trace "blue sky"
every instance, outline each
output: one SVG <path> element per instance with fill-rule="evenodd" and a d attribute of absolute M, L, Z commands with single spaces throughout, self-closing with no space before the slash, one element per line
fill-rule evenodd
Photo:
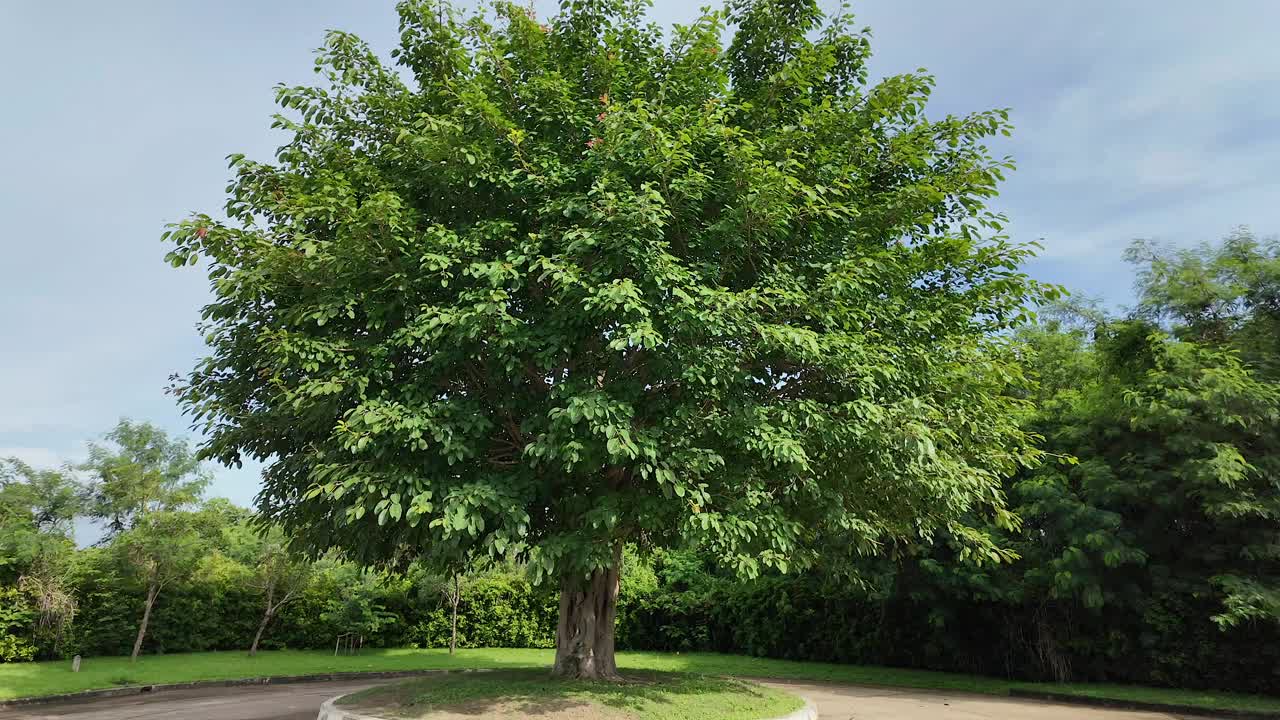
<path fill-rule="evenodd" d="M 266 159 L 282 138 L 269 130 L 273 84 L 311 82 L 311 52 L 329 27 L 356 32 L 385 55 L 397 38 L 393 3 L 381 0 L 222 0 L 218 2 L 29 0 L 0 3 L 0 67 L 6 68 L 0 122 L 0 456 L 15 455 L 40 466 L 81 459 L 85 445 L 123 416 L 151 420 L 182 434 L 188 424 L 162 390 L 170 373 L 188 369 L 203 347 L 193 327 L 208 290 L 198 270 L 175 271 L 163 263 L 162 226 L 196 210 L 215 211 L 222 205 L 228 152 Z M 1280 47 L 1272 42 L 1280 11 L 1274 0 L 1234 0 L 1224 3 L 1086 0 L 1082 2 L 863 0 L 852 8 L 875 33 L 874 75 L 928 68 L 939 80 L 932 113 L 1012 107 L 1016 134 L 997 148 L 1019 162 L 999 201 L 1017 239 L 1042 239 L 1047 249 L 1028 269 L 1035 276 L 1123 306 L 1131 298 L 1130 275 L 1118 258 L 1132 237 L 1156 237 L 1183 244 L 1215 239 L 1242 223 L 1266 235 L 1280 230 Z M 256 467 L 217 470 L 213 493 L 249 505 L 258 486 Z M 690 19 L 695 3 L 656 0 L 652 15 L 663 24 Z M 539 0 L 542 16 L 554 6 Z"/>

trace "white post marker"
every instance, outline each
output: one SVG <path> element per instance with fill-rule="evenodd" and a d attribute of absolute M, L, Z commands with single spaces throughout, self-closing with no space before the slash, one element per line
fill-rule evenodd
<path fill-rule="evenodd" d="M 77 654 L 73 657 L 72 668 L 73 672 L 79 672 L 81 664 L 81 656 Z"/>

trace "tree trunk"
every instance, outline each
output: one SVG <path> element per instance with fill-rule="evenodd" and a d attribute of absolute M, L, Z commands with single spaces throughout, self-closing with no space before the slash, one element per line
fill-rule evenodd
<path fill-rule="evenodd" d="M 262 620 L 261 620 L 248 653 L 250 657 L 255 656 L 261 638 L 272 617 L 274 610 L 273 603 L 275 587 L 273 582 L 268 582 L 267 587 L 266 601 Z"/>
<path fill-rule="evenodd" d="M 149 621 L 149 617 L 151 613 L 154 603 L 160 589 L 158 585 L 153 584 L 149 586 L 144 608 L 144 612 L 134 644 L 131 656 L 131 662 L 135 662 L 140 653 Z"/>
<path fill-rule="evenodd" d="M 562 580 L 556 643 L 556 654 L 553 675 L 564 679 L 617 679 L 614 636 L 621 559 L 620 547 L 615 550 L 613 567 L 598 569 L 592 573 L 585 586 L 575 578 Z"/>
<path fill-rule="evenodd" d="M 455 653 L 457 638 L 457 626 L 458 608 L 460 601 L 460 583 L 459 576 L 455 573 L 453 578 L 454 582 L 454 590 L 452 598 L 452 622 L 451 637 L 449 649 L 449 653 L 451 656 Z"/>
<path fill-rule="evenodd" d="M 255 656 L 261 639 L 272 617 L 272 613 L 269 609 L 264 615 L 259 625 L 254 637 L 250 648 L 248 654 L 251 657 Z"/>

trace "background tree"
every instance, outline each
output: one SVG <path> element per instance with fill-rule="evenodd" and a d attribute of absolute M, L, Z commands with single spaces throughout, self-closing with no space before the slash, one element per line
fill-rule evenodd
<path fill-rule="evenodd" d="M 197 502 L 210 478 L 186 440 L 169 438 L 163 430 L 147 422 L 137 423 L 124 419 L 105 435 L 108 445 L 89 444 L 89 458 L 80 468 L 91 475 L 89 510 L 88 514 L 104 522 L 108 537 L 132 527 L 149 512 L 178 510 Z"/>
<path fill-rule="evenodd" d="M 437 594 L 443 599 L 450 612 L 450 629 L 449 654 L 454 655 L 458 644 L 458 618 L 459 606 L 473 576 L 460 565 L 448 566 L 444 573 L 422 572 L 411 575 L 420 595 Z"/>
<path fill-rule="evenodd" d="M 1026 529 L 1009 543 L 1024 557 L 1001 582 L 1009 592 L 1036 602 L 1035 642 L 1051 673 L 1061 680 L 1073 675 L 1068 659 L 1083 646 L 1119 665 L 1142 649 L 1159 660 L 1150 672 L 1155 678 L 1179 675 L 1186 666 L 1222 665 L 1222 660 L 1192 659 L 1194 652 L 1213 652 L 1212 620 L 1223 627 L 1280 624 L 1280 448 L 1275 441 L 1280 414 L 1280 384 L 1276 383 L 1280 349 L 1272 332 L 1277 316 L 1269 298 L 1276 291 L 1276 247 L 1240 229 L 1220 243 L 1179 250 L 1141 240 L 1126 255 L 1137 267 L 1138 310 L 1129 317 L 1117 318 L 1096 310 L 1069 323 L 1053 322 L 1024 335 L 1042 383 L 1034 429 L 1044 434 L 1049 452 L 1078 459 L 1078 464 L 1046 464 L 1014 482 L 1010 495 Z"/>
<path fill-rule="evenodd" d="M 113 540 L 111 547 L 120 562 L 145 589 L 144 606 L 130 658 L 136 660 L 141 651 L 156 600 L 165 587 L 188 578 L 199 564 L 208 547 L 207 539 L 193 528 L 191 514 L 175 511 L 153 511 L 134 518 L 132 526 Z"/>
<path fill-rule="evenodd" d="M 1259 238 L 1245 226 L 1229 234 L 1220 243 L 1205 243 L 1189 248 L 1179 248 L 1148 240 L 1135 241 L 1125 255 L 1138 269 L 1136 285 L 1139 297 L 1139 314 L 1142 318 L 1161 323 L 1181 339 L 1235 349 L 1250 367 L 1270 378 L 1280 377 L 1280 240 Z"/>
<path fill-rule="evenodd" d="M 58 558 L 69 552 L 72 547 L 73 520 L 82 510 L 84 489 L 68 471 L 47 469 L 38 470 L 16 458 L 0 459 L 0 584 L 12 582 L 36 565 L 56 566 Z"/>
<path fill-rule="evenodd" d="M 207 262 L 216 299 L 203 311 L 210 352 L 174 389 L 208 434 L 207 456 L 231 464 L 249 455 L 267 462 L 259 510 L 316 552 L 337 546 L 361 562 L 398 562 L 429 546 L 438 558 L 516 557 L 561 588 L 555 673 L 569 677 L 611 677 L 621 548 L 698 543 L 740 574 L 811 567 L 822 552 L 865 553 L 947 532 L 968 558 L 1005 558 L 969 517 L 1011 527 L 1000 479 L 1037 457 L 1019 419 L 1026 406 L 1011 390 L 1024 382 L 1004 330 L 1022 323 L 1026 304 L 1054 294 L 1017 271 L 1030 249 L 1007 241 L 1001 217 L 984 209 L 1011 162 L 991 157 L 983 142 L 1009 130 L 1004 110 L 930 120 L 924 112 L 933 81 L 918 73 L 867 83 L 868 38 L 846 16 L 824 17 L 813 0 L 742 1 L 664 34 L 643 20 L 643 2 L 583 0 L 543 24 L 515 3 L 498 2 L 490 16 L 465 17 L 447 4 L 401 2 L 401 43 L 393 55 L 413 84 L 346 32 L 330 33 L 316 65 L 329 87 L 280 87 L 278 124 L 293 136 L 270 164 L 234 155 L 227 223 L 200 214 L 166 231 L 173 265 Z"/>
<path fill-rule="evenodd" d="M 254 656 L 265 631 L 271 622 L 286 605 L 298 599 L 305 589 L 311 573 L 311 564 L 290 550 L 286 539 L 277 527 L 268 530 L 261 540 L 256 559 L 254 585 L 261 591 L 263 598 L 263 615 L 253 639 L 248 654 Z"/>
<path fill-rule="evenodd" d="M 327 599 L 326 607 L 322 614 L 322 619 L 337 630 L 338 635 L 353 635 L 359 647 L 363 647 L 365 640 L 381 631 L 385 626 L 397 623 L 400 619 L 386 607 L 384 589 L 386 577 L 377 571 L 345 563 L 331 564 L 327 568 L 338 580 L 335 594 Z"/>
<path fill-rule="evenodd" d="M 68 570 L 74 547 L 72 522 L 84 507 L 84 489 L 67 469 L 35 469 L 15 458 L 0 459 L 0 587 L 13 583 L 30 603 L 35 618 L 30 640 L 40 655 L 57 655 L 77 609 L 77 602 L 70 586 Z"/>
<path fill-rule="evenodd" d="M 1093 422 L 1127 418 L 1128 436 L 1113 432 L 1108 453 L 1095 446 L 1081 448 L 1080 456 L 1107 463 L 1127 484 L 1127 511 L 1135 516 L 1125 523 L 1143 535 L 1135 539 L 1155 566 L 1151 576 L 1221 603 L 1214 619 L 1225 626 L 1247 621 L 1280 622 L 1280 459 L 1277 431 L 1280 419 L 1280 241 L 1260 239 L 1247 228 L 1238 228 L 1219 242 L 1178 249 L 1149 241 L 1135 241 L 1125 255 L 1137 268 L 1138 309 L 1135 320 L 1098 327 L 1096 349 L 1102 360 L 1101 383 L 1113 386 L 1103 392 L 1124 399 L 1124 413 L 1113 407 L 1098 408 Z M 1130 438 L 1139 446 L 1126 453 L 1116 437 Z M 1158 322 L 1173 338 L 1156 331 L 1150 323 Z"/>
<path fill-rule="evenodd" d="M 104 522 L 106 529 L 104 540 L 110 542 L 113 555 L 142 586 L 146 596 L 131 656 L 135 661 L 141 651 L 156 599 L 164 587 L 191 574 L 209 546 L 208 531 L 219 524 L 211 514 L 212 525 L 186 510 L 197 503 L 210 478 L 186 440 L 171 438 L 161 429 L 147 422 L 136 423 L 125 419 L 105 435 L 108 445 L 89 444 L 89 458 L 80 468 L 92 475 L 89 487 L 89 515 Z"/>

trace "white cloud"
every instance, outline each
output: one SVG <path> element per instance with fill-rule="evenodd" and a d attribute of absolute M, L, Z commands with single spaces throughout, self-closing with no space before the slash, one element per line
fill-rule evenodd
<path fill-rule="evenodd" d="M 31 466 L 39 469 L 58 468 L 68 461 L 62 455 L 48 448 L 34 447 L 0 447 L 0 458 L 7 458 L 14 457 Z"/>

